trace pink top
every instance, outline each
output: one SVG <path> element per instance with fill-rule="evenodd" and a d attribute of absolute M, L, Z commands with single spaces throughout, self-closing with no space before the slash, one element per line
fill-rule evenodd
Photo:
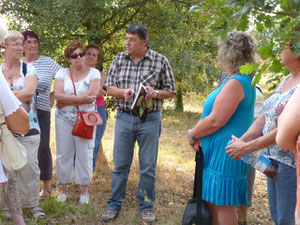
<path fill-rule="evenodd" d="M 101 106 L 105 106 L 104 98 L 105 97 L 101 96 L 100 97 L 96 99 L 96 105 L 100 107 Z"/>

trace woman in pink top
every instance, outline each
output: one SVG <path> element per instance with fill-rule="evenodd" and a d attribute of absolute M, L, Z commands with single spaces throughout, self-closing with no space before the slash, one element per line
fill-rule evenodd
<path fill-rule="evenodd" d="M 95 141 L 95 145 L 93 155 L 93 170 L 95 173 L 96 169 L 96 164 L 99 150 L 102 137 L 106 128 L 107 116 L 105 108 L 105 104 L 103 95 L 106 93 L 103 89 L 103 85 L 105 81 L 106 77 L 105 73 L 100 71 L 101 75 L 101 87 L 96 100 L 97 109 L 102 118 L 103 122 L 103 124 L 97 126 L 96 136 Z M 98 62 L 100 50 L 99 49 L 96 45 L 88 45 L 86 48 L 86 52 L 85 61 L 86 65 L 95 68 Z"/>

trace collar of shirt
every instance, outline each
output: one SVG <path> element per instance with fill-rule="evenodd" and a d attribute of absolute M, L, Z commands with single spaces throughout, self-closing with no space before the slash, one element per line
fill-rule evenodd
<path fill-rule="evenodd" d="M 147 47 L 147 51 L 144 56 L 139 60 L 141 60 L 145 58 L 148 58 L 152 61 L 154 61 L 154 58 L 152 50 L 151 51 L 150 47 Z M 132 56 L 126 51 L 125 52 L 124 58 L 130 59 L 133 60 Z"/>

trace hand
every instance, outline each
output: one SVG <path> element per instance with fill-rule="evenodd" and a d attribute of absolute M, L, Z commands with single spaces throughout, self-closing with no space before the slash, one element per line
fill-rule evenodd
<path fill-rule="evenodd" d="M 157 94 L 158 95 L 156 91 L 151 87 L 150 86 L 146 86 L 145 88 L 147 93 L 146 96 L 146 100 L 153 99 L 153 98 L 157 98 Z"/>
<path fill-rule="evenodd" d="M 96 96 L 94 95 L 89 95 L 89 93 L 87 92 L 83 94 L 79 96 L 77 96 L 81 98 L 81 102 L 84 104 L 90 104 L 94 101 L 96 100 Z"/>
<path fill-rule="evenodd" d="M 191 133 L 193 129 L 189 129 L 188 131 L 188 135 L 187 137 L 189 144 L 193 149 L 195 151 L 199 151 L 200 139 L 194 140 L 190 137 L 190 133 Z"/>
<path fill-rule="evenodd" d="M 130 98 L 134 96 L 135 93 L 133 89 L 126 89 L 124 94 L 125 102 L 129 101 Z"/>
<path fill-rule="evenodd" d="M 232 136 L 232 144 L 226 147 L 226 153 L 231 157 L 234 159 L 240 159 L 238 158 L 248 153 L 246 150 L 246 142 L 245 142 L 238 138 L 233 135 Z"/>

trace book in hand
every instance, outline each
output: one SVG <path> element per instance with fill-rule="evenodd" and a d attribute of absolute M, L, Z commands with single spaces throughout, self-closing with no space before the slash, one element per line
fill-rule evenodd
<path fill-rule="evenodd" d="M 132 104 L 131 109 L 139 118 L 144 123 L 150 110 L 152 106 L 152 99 L 146 100 L 146 90 L 144 85 L 140 84 L 140 85 L 137 92 L 135 93 L 135 97 Z"/>

